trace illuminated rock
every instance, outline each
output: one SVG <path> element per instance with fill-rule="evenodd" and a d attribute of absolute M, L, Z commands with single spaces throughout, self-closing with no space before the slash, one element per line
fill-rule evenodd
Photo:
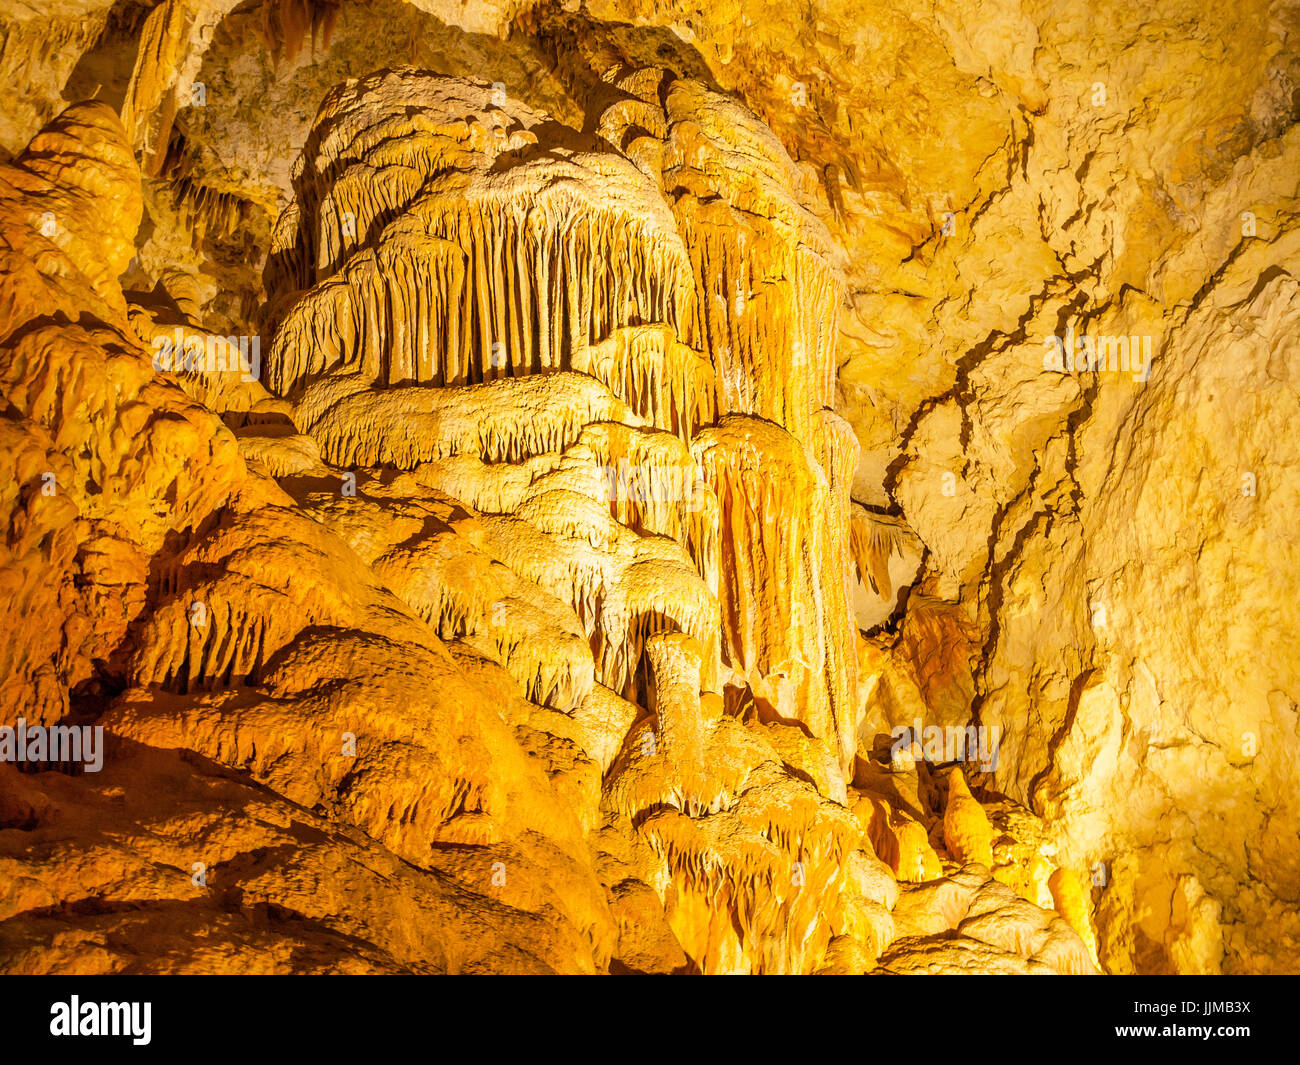
<path fill-rule="evenodd" d="M 17 972 L 1265 973 L 1291 969 L 1300 939 L 1295 516 L 1298 205 L 1294 27 L 1261 0 L 1164 21 L 1105 0 L 1083 20 L 1063 5 L 793 6 L 758 0 L 687 10 L 649 0 L 531 3 L 57 0 L 0 9 L 0 721 L 105 727 L 103 773 L 0 764 L 0 967 Z"/>
<path fill-rule="evenodd" d="M 977 862 L 992 870 L 993 866 L 992 843 L 992 828 L 980 804 L 972 797 L 960 767 L 950 772 L 948 783 L 948 794 L 943 823 L 943 836 L 946 849 L 959 864 Z"/>

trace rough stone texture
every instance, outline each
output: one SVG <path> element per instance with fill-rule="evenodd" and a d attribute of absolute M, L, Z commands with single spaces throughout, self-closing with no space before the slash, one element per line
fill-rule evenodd
<path fill-rule="evenodd" d="M 1300 16 L 1293 4 L 970 3 L 591 0 L 584 2 L 68 1 L 0 6 L 0 529 L 0 723 L 99 725 L 109 736 L 100 773 L 0 765 L 0 969 L 9 972 L 1280 972 L 1300 966 L 1300 658 L 1292 635 L 1300 592 L 1297 483 Z M 257 338 L 256 358 L 206 360 L 212 337 Z M 998 736 L 996 760 L 952 749 L 968 727 Z"/>

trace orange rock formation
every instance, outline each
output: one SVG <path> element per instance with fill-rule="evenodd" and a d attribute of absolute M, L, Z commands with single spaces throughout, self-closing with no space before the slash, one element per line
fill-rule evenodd
<path fill-rule="evenodd" d="M 71 0 L 46 16 L 0 2 L 6 94 L 0 131 L 0 972 L 832 973 L 1267 972 L 1293 967 L 1299 938 L 1295 774 L 1300 660 L 1282 634 L 1299 598 L 1294 463 L 1300 144 L 1290 92 L 1300 81 L 1295 18 L 1209 11 L 1153 29 L 1117 0 L 1083 24 L 1022 5 L 731 4 L 700 12 L 666 0 L 350 4 L 167 0 L 122 6 Z M 29 747 L 45 731 L 103 742 L 95 759 Z M 1195 74 L 1195 101 L 1165 84 Z"/>

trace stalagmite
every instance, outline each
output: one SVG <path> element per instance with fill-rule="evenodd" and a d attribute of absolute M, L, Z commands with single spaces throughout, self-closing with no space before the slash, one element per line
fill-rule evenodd
<path fill-rule="evenodd" d="M 1067 868 L 1054 870 L 1048 881 L 1055 909 L 1083 941 L 1095 965 L 1097 961 L 1097 946 L 1091 918 L 1091 901 L 1087 891 L 1074 871 Z"/>
<path fill-rule="evenodd" d="M 949 773 L 947 801 L 943 821 L 943 835 L 945 846 L 952 857 L 960 863 L 977 862 L 989 869 L 993 869 L 992 844 L 992 829 L 982 807 L 971 795 L 960 766 Z"/>
<path fill-rule="evenodd" d="M 892 809 L 886 800 L 873 796 L 864 796 L 858 800 L 854 810 L 878 857 L 891 868 L 900 881 L 919 882 L 934 880 L 943 874 L 937 854 L 930 845 L 925 827 L 900 809 Z"/>

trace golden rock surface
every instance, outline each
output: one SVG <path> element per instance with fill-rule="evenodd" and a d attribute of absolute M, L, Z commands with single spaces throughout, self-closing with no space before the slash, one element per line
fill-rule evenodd
<path fill-rule="evenodd" d="M 1126 4 L 899 3 L 639 0 L 316 2 L 0 3 L 0 971 L 11 973 L 1258 973 L 1294 971 L 1300 957 L 1299 468 L 1300 16 L 1286 3 L 1178 1 L 1158 18 Z M 35 765 L 16 756 L 18 726 L 102 729 L 101 764 Z"/>

